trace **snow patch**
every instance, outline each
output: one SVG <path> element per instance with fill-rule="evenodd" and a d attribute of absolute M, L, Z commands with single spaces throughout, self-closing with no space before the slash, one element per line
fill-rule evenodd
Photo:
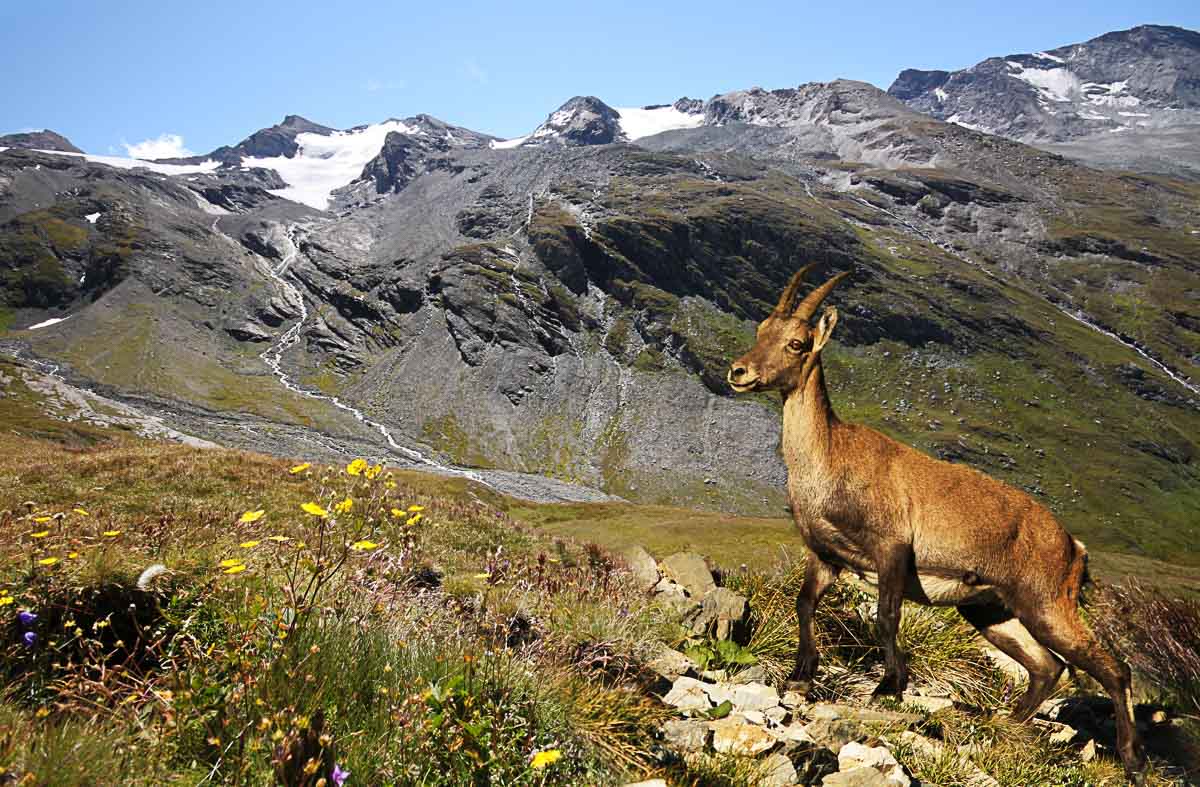
<path fill-rule="evenodd" d="M 54 325 L 68 319 L 66 316 L 62 318 L 51 318 L 39 323 L 29 326 L 26 330 L 34 330 Z"/>
<path fill-rule="evenodd" d="M 1032 56 L 1042 59 L 1058 63 L 1065 63 L 1065 60 L 1057 56 L 1044 52 L 1035 52 Z"/>
<path fill-rule="evenodd" d="M 948 99 L 948 95 L 946 91 L 939 87 L 940 88 L 935 88 L 934 93 L 939 102 L 944 102 Z"/>
<path fill-rule="evenodd" d="M 1083 83 L 1067 68 L 1053 68 L 1049 69 L 1027 68 L 1011 61 L 1006 61 L 1009 67 L 1015 69 L 1016 73 L 1010 73 L 1008 76 L 1025 82 L 1037 88 L 1041 96 L 1051 101 L 1062 102 L 1070 101 L 1083 92 Z"/>
<path fill-rule="evenodd" d="M 1084 83 L 1082 87 L 1087 100 L 1094 105 L 1112 107 L 1132 107 L 1137 106 L 1141 103 L 1138 97 L 1130 95 L 1123 95 L 1127 87 L 1127 80 L 1110 83 Z"/>
<path fill-rule="evenodd" d="M 84 217 L 89 223 L 94 224 L 96 223 L 101 214 L 99 211 L 94 213 L 88 214 Z"/>
<path fill-rule="evenodd" d="M 946 120 L 947 122 L 952 123 L 971 130 L 986 134 L 990 134 L 991 130 L 985 127 L 967 122 L 961 119 L 960 115 L 956 113 Z"/>
<path fill-rule="evenodd" d="M 379 153 L 389 132 L 417 135 L 421 130 L 397 120 L 383 122 L 325 135 L 307 132 L 295 136 L 298 149 L 294 157 L 242 158 L 242 168 L 259 167 L 275 170 L 287 184 L 286 188 L 269 190 L 272 194 L 322 210 L 327 209 L 333 191 L 352 182 L 360 176 L 364 166 Z"/>
<path fill-rule="evenodd" d="M 618 122 L 623 133 L 631 141 L 672 130 L 700 127 L 703 123 L 704 117 L 702 113 L 685 113 L 672 106 L 664 106 L 651 109 L 645 108 L 615 108 L 620 117 Z"/>
<path fill-rule="evenodd" d="M 57 155 L 82 158 L 89 162 L 102 164 L 122 169 L 130 169 L 143 168 L 159 174 L 172 175 L 210 172 L 220 167 L 220 162 L 209 159 L 194 165 L 184 165 L 166 164 L 131 158 L 111 156 L 103 156 L 51 150 L 40 150 L 36 152 Z"/>
<path fill-rule="evenodd" d="M 490 142 L 490 147 L 493 149 L 507 149 L 516 148 L 528 139 L 529 135 L 519 137 L 502 141 L 494 141 Z"/>

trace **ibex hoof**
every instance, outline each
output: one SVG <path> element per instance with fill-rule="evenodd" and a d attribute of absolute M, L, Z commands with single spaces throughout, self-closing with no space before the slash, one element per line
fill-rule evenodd
<path fill-rule="evenodd" d="M 903 696 L 906 681 L 903 681 L 891 676 L 885 676 L 884 678 L 872 693 L 872 701 L 885 697 L 894 697 L 899 698 Z"/>
<path fill-rule="evenodd" d="M 806 697 L 812 689 L 812 681 L 807 679 L 804 680 L 790 679 L 785 682 L 784 687 L 784 692 L 796 692 Z"/>

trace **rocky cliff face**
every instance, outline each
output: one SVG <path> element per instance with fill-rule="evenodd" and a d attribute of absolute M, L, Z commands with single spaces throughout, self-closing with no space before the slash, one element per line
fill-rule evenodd
<path fill-rule="evenodd" d="M 839 81 L 774 91 L 754 89 L 635 110 L 614 109 L 593 98 L 574 99 L 547 120 L 544 134 L 506 143 L 423 116 L 335 132 L 293 119 L 241 142 L 236 166 L 215 153 L 158 173 L 15 149 L 0 153 L 0 234 L 4 316 L 17 339 L 86 382 L 174 403 L 194 435 L 285 452 L 353 450 L 405 459 L 416 453 L 494 473 L 530 472 L 636 499 L 769 513 L 783 505 L 777 400 L 730 397 L 722 378 L 796 266 L 819 261 L 822 275 L 854 271 L 834 298 L 843 315 L 826 361 L 836 407 L 847 419 L 865 421 L 938 456 L 969 462 L 1037 494 L 1093 544 L 1171 556 L 1199 536 L 1200 474 L 1196 469 L 1200 314 L 1197 310 L 1200 194 L 1190 182 L 1098 172 L 1023 144 L 936 120 L 862 82 Z M 1106 461 L 1080 465 L 1080 445 Z M 909 77 L 913 91 L 942 78 Z"/>

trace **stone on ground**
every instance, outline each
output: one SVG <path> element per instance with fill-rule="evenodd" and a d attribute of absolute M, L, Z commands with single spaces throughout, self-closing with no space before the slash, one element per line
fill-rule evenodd
<path fill-rule="evenodd" d="M 701 634 L 712 633 L 717 640 L 730 639 L 735 631 L 741 627 L 748 615 L 748 605 L 745 597 L 727 588 L 714 587 L 705 594 L 701 603 L 701 610 L 691 623 L 692 632 Z"/>
<path fill-rule="evenodd" d="M 696 710 L 707 711 L 712 705 L 707 694 L 704 689 L 705 684 L 692 678 L 683 676 L 676 679 L 671 689 L 663 698 L 664 704 L 676 707 L 682 711 Z"/>
<path fill-rule="evenodd" d="M 862 767 L 873 768 L 885 777 L 887 784 L 899 787 L 909 787 L 912 781 L 890 751 L 884 746 L 871 747 L 857 742 L 849 742 L 840 749 L 838 755 L 839 771 L 852 771 Z"/>
<path fill-rule="evenodd" d="M 646 664 L 648 668 L 666 679 L 672 681 L 679 677 L 695 670 L 697 666 L 689 657 L 660 643 L 650 659 Z"/>
<path fill-rule="evenodd" d="M 663 726 L 663 739 L 668 747 L 678 752 L 687 753 L 702 751 L 707 744 L 709 731 L 707 722 L 696 720 L 669 720 Z"/>
<path fill-rule="evenodd" d="M 653 558 L 646 550 L 639 546 L 634 546 L 627 550 L 624 555 L 639 590 L 646 592 L 654 588 L 659 581 L 660 577 L 657 564 Z"/>
<path fill-rule="evenodd" d="M 685 588 L 692 599 L 700 600 L 716 587 L 713 577 L 703 557 L 694 553 L 676 553 L 663 560 L 661 564 L 661 568 L 664 575 Z"/>
<path fill-rule="evenodd" d="M 862 766 L 849 771 L 842 771 L 824 776 L 821 784 L 825 787 L 893 787 L 893 783 L 872 767 Z"/>
<path fill-rule="evenodd" d="M 713 749 L 719 753 L 728 753 L 741 756 L 753 756 L 769 750 L 777 744 L 777 739 L 762 727 L 748 723 L 740 718 L 727 718 L 710 723 L 713 734 Z"/>
<path fill-rule="evenodd" d="M 765 758 L 762 764 L 762 775 L 758 783 L 758 787 L 788 787 L 797 783 L 798 778 L 796 770 L 790 759 L 786 755 L 776 752 Z"/>

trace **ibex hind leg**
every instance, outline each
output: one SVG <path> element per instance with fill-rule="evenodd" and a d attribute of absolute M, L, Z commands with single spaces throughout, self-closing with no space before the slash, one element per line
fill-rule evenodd
<path fill-rule="evenodd" d="M 1069 663 L 1085 671 L 1102 685 L 1113 701 L 1117 731 L 1117 748 L 1128 777 L 1136 784 L 1143 783 L 1146 764 L 1145 755 L 1136 730 L 1133 712 L 1130 668 L 1110 653 L 1080 619 L 1074 599 L 1065 594 L 1059 600 L 1036 609 L 1018 611 L 1018 617 L 1031 634 L 1043 645 L 1063 657 Z"/>
<path fill-rule="evenodd" d="M 1029 680 L 1027 690 L 1012 712 L 1012 719 L 1025 722 L 1034 715 L 1041 704 L 1050 694 L 1060 678 L 1065 666 L 1061 660 L 1035 639 L 1010 610 L 999 604 L 959 605 L 958 611 L 988 642 L 1022 666 L 1028 674 Z"/>

